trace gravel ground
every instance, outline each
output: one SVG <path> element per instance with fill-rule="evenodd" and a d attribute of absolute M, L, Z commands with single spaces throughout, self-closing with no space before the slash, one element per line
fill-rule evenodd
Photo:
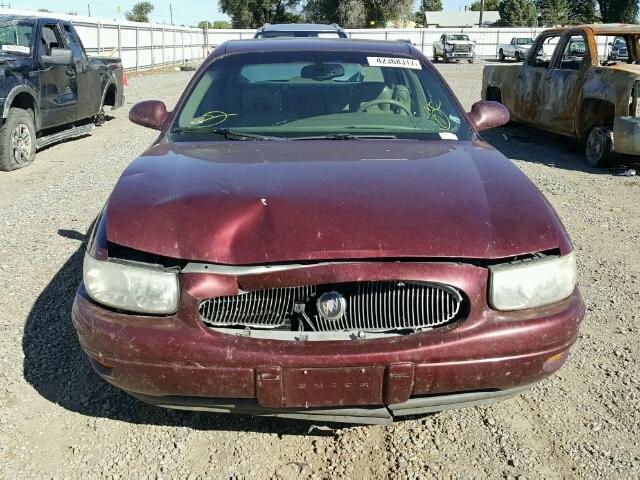
<path fill-rule="evenodd" d="M 466 477 L 547 478 L 587 477 L 640 478 L 640 366 L 640 201 L 640 177 L 624 178 L 583 165 L 579 147 L 567 139 L 512 125 L 490 132 L 485 137 L 522 169 L 550 200 L 565 223 L 578 251 L 580 285 L 589 311 L 569 362 L 559 373 L 523 395 L 493 406 L 451 411 L 397 422 L 390 426 L 366 426 L 308 433 L 309 424 L 304 422 L 170 411 L 146 406 L 105 383 L 93 373 L 79 347 L 69 316 L 73 295 L 81 277 L 82 244 L 86 232 L 125 166 L 153 140 L 154 132 L 129 124 L 125 108 L 91 136 L 57 145 L 40 152 L 32 167 L 9 174 L 0 174 L 0 327 L 0 478 L 42 477 L 269 478 L 391 477 L 396 478 Z M 127 91 L 128 103 L 154 97 L 173 103 L 192 74 L 171 73 L 133 78 Z M 474 65 L 439 65 L 467 108 L 479 97 L 482 62 Z"/>

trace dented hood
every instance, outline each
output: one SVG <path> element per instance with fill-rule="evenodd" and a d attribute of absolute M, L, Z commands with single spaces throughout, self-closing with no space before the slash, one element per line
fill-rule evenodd
<path fill-rule="evenodd" d="M 562 226 L 543 196 L 515 166 L 487 144 L 457 141 L 360 141 L 320 141 L 222 142 L 157 145 L 126 168 L 110 199 L 107 216 L 107 238 L 112 243 L 168 257 L 225 264 L 260 264 L 291 261 L 396 257 L 442 257 L 490 259 L 559 248 L 566 251 L 571 248 Z"/>

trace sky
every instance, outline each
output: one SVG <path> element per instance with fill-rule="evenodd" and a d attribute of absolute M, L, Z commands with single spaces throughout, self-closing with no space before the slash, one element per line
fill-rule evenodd
<path fill-rule="evenodd" d="M 136 0 L 55 0 L 55 2 L 51 0 L 0 0 L 0 6 L 7 7 L 9 3 L 12 8 L 27 9 L 36 9 L 45 8 L 58 13 L 75 12 L 82 15 L 88 15 L 88 6 L 90 7 L 92 16 L 110 19 L 124 19 L 124 12 L 131 9 Z M 225 20 L 229 18 L 220 13 L 217 0 L 150 0 L 154 5 L 154 10 L 150 16 L 151 21 L 157 23 L 170 23 L 170 3 L 173 7 L 173 19 L 176 24 L 194 25 L 203 20 Z M 457 11 L 463 9 L 465 4 L 470 4 L 472 0 L 443 0 L 444 11 Z"/>

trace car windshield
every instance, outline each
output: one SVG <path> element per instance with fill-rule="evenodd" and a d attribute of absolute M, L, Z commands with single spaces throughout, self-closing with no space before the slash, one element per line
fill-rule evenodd
<path fill-rule="evenodd" d="M 469 37 L 466 35 L 449 35 L 448 38 L 448 40 L 453 41 L 469 41 Z"/>
<path fill-rule="evenodd" d="M 415 59 L 403 57 L 381 57 L 359 52 L 311 51 L 289 52 L 232 54 L 214 61 L 192 88 L 173 125 L 174 141 L 187 141 L 203 135 L 220 134 L 220 129 L 229 132 L 249 134 L 285 138 L 340 135 L 424 139 L 469 139 L 472 133 L 459 107 L 442 81 L 429 66 Z"/>
<path fill-rule="evenodd" d="M 517 44 L 520 45 L 532 45 L 533 43 L 533 39 L 531 38 L 521 38 L 517 39 Z"/>
<path fill-rule="evenodd" d="M 35 25 L 34 22 L 24 20 L 4 21 L 0 22 L 0 51 L 5 53 L 29 55 L 33 46 Z"/>

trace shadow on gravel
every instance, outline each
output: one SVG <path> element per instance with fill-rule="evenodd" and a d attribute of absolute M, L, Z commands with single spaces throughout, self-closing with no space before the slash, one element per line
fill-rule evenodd
<path fill-rule="evenodd" d="M 629 168 L 636 168 L 638 164 L 636 160 L 628 158 L 622 158 L 618 164 L 608 168 L 599 169 L 591 167 L 586 163 L 584 150 L 580 142 L 574 139 L 514 123 L 509 123 L 508 125 L 483 132 L 482 137 L 489 143 L 510 159 L 520 160 L 568 170 L 577 171 L 601 175 L 613 175 Z"/>
<path fill-rule="evenodd" d="M 75 292 L 81 280 L 86 235 L 74 230 L 59 230 L 58 235 L 82 242 L 78 249 L 66 262 L 38 297 L 27 319 L 22 342 L 24 357 L 23 374 L 26 380 L 45 398 L 73 412 L 92 417 L 101 417 L 130 423 L 191 428 L 199 430 L 248 431 L 291 435 L 307 435 L 310 423 L 302 421 L 175 411 L 147 405 L 122 392 L 104 381 L 94 372 L 80 346 L 70 316 Z"/>

